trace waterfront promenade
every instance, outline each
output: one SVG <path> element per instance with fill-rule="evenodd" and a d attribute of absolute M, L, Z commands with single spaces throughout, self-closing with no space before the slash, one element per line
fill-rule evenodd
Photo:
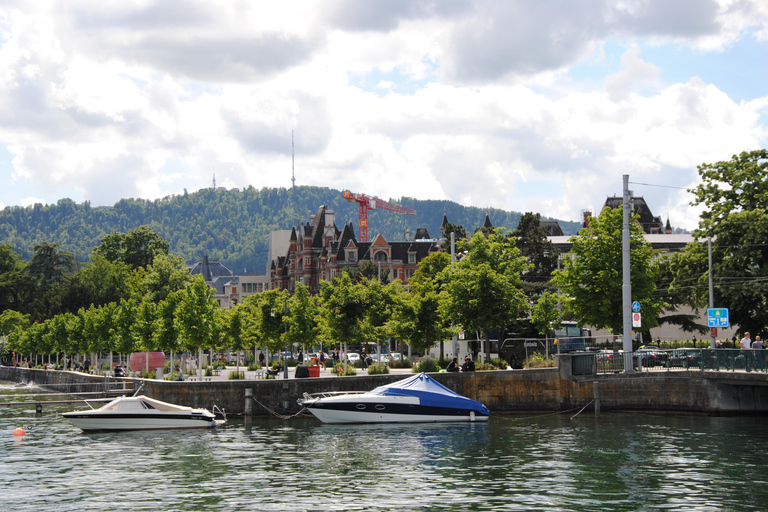
<path fill-rule="evenodd" d="M 485 404 L 493 412 L 550 412 L 593 407 L 597 397 L 603 411 L 643 411 L 721 414 L 768 414 L 768 373 L 763 371 L 721 370 L 659 369 L 630 373 L 597 373 L 594 367 L 585 372 L 577 354 L 558 356 L 558 368 L 482 371 L 467 373 L 431 373 L 437 381 L 456 392 Z M 124 385 L 129 389 L 141 387 L 142 393 L 164 401 L 197 407 L 211 408 L 214 404 L 235 415 L 244 414 L 247 389 L 252 393 L 254 415 L 267 414 L 293 415 L 301 409 L 297 401 L 304 393 L 364 391 L 402 379 L 413 373 L 411 369 L 394 369 L 390 374 L 370 375 L 361 371 L 355 376 L 337 376 L 328 369 L 321 370 L 319 378 L 295 378 L 293 369 L 289 369 L 289 379 L 257 379 L 255 373 L 246 372 L 246 379 L 229 379 L 226 370 L 201 382 L 194 378 L 180 382 L 151 379 L 110 379 L 73 372 L 69 372 L 0 367 L 0 380 L 38 384 L 43 389 L 73 393 L 97 391 L 109 385 Z"/>

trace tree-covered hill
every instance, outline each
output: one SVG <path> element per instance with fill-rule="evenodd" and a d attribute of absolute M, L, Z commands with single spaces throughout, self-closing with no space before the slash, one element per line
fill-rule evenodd
<path fill-rule="evenodd" d="M 69 199 L 61 199 L 56 204 L 25 207 L 7 207 L 0 211 L 0 244 L 10 244 L 27 261 L 32 258 L 34 246 L 47 242 L 58 244 L 60 249 L 75 253 L 80 261 L 87 261 L 93 249 L 104 236 L 116 232 L 125 232 L 142 225 L 148 225 L 170 243 L 170 252 L 182 256 L 189 264 L 207 254 L 212 259 L 218 259 L 235 272 L 265 273 L 270 231 L 288 229 L 308 222 L 322 204 L 335 211 L 337 227 L 352 222 L 357 233 L 358 213 L 357 204 L 344 201 L 341 191 L 328 188 L 303 186 L 290 189 L 204 189 L 191 194 L 186 192 L 156 200 L 124 199 L 109 207 L 92 207 L 89 202 L 79 204 Z M 493 225 L 510 231 L 517 227 L 521 213 L 493 209 L 489 210 L 463 206 L 451 201 L 422 200 L 403 198 L 396 203 L 416 209 L 417 216 L 404 215 L 384 210 L 374 210 L 369 213 L 369 239 L 379 232 L 392 241 L 404 240 L 406 228 L 413 234 L 418 227 L 425 227 L 437 239 L 444 212 L 452 224 L 464 226 L 469 234 L 481 226 L 488 212 Z M 578 222 L 559 221 L 565 234 L 575 234 L 580 226 Z"/>

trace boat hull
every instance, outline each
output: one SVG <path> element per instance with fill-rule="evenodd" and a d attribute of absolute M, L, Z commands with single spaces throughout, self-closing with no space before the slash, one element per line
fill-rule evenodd
<path fill-rule="evenodd" d="M 62 416 L 86 432 L 107 431 L 153 430 L 178 429 L 195 429 L 210 428 L 225 424 L 226 420 L 217 420 L 214 414 L 205 409 L 199 409 L 167 403 L 144 396 L 136 397 L 119 397 L 99 409 L 64 413 Z"/>
<path fill-rule="evenodd" d="M 212 416 L 194 415 L 182 415 L 160 414 L 155 415 L 139 414 L 112 414 L 82 413 L 74 412 L 72 413 L 64 413 L 63 416 L 75 425 L 85 431 L 119 431 L 142 430 L 187 429 L 198 429 L 211 428 L 223 424 Z"/>
<path fill-rule="evenodd" d="M 488 415 L 471 410 L 459 408 L 427 406 L 420 404 L 420 400 L 414 397 L 384 396 L 360 394 L 308 400 L 302 403 L 316 418 L 326 423 L 338 424 L 343 423 L 422 423 L 445 422 L 480 422 L 488 420 Z"/>

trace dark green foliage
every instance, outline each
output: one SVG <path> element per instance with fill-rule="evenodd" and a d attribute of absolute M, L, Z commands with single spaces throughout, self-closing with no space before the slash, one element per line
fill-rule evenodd
<path fill-rule="evenodd" d="M 207 253 L 210 259 L 219 260 L 236 273 L 265 273 L 267 266 L 270 231 L 288 229 L 308 222 L 320 205 L 326 205 L 335 212 L 338 228 L 351 222 L 358 233 L 358 204 L 344 201 L 341 191 L 323 187 L 269 188 L 257 189 L 250 187 L 242 190 L 206 189 L 156 200 L 124 199 L 112 206 L 92 207 L 89 202 L 78 204 L 69 199 L 60 199 L 56 205 L 23 207 L 7 207 L 0 211 L 0 244 L 10 244 L 25 262 L 31 260 L 35 246 L 44 242 L 57 244 L 60 250 L 74 253 L 80 261 L 88 261 L 93 248 L 99 245 L 103 238 L 116 232 L 125 233 L 141 226 L 147 226 L 169 244 L 168 253 L 182 256 L 190 264 Z M 370 234 L 381 233 L 387 240 L 402 241 L 407 228 L 413 234 L 418 227 L 425 227 L 433 239 L 440 236 L 439 228 L 445 212 L 449 221 L 471 233 L 482 224 L 488 212 L 494 226 L 515 229 L 520 218 L 520 213 L 465 207 L 453 202 L 404 198 L 390 201 L 416 209 L 417 216 L 404 215 L 384 210 L 374 210 L 369 213 Z M 565 233 L 575 234 L 579 228 L 579 223 L 560 221 Z"/>

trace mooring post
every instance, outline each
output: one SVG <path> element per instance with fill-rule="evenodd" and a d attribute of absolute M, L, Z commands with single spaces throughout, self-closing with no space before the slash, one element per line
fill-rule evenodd
<path fill-rule="evenodd" d="M 244 409 L 246 426 L 250 424 L 252 417 L 252 408 L 253 400 L 252 402 L 253 392 L 252 388 L 245 388 L 245 400 Z"/>
<path fill-rule="evenodd" d="M 595 417 L 599 417 L 600 415 L 600 406 L 599 387 L 599 383 L 595 380 L 593 384 L 594 395 L 594 399 Z"/>

